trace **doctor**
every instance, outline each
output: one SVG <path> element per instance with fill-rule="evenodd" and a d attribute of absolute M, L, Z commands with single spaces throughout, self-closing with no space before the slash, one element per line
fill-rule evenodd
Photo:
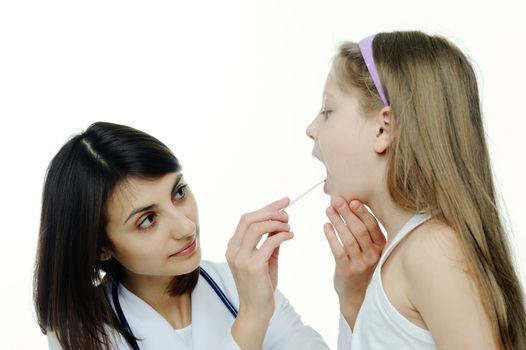
<path fill-rule="evenodd" d="M 92 125 L 84 132 L 70 139 L 52 160 L 45 179 L 34 285 L 35 304 L 39 325 L 47 335 L 50 349 L 242 349 L 328 349 L 319 334 L 305 325 L 284 296 L 276 288 L 279 245 L 292 237 L 287 214 L 281 210 L 288 205 L 288 198 L 275 202 L 260 210 L 243 216 L 228 246 L 227 257 L 229 265 L 202 261 L 197 205 L 176 158 L 164 144 L 149 135 L 126 126 L 100 122 Z"/>

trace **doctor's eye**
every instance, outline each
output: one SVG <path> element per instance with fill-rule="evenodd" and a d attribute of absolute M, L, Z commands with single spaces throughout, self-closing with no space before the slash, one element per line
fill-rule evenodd
<path fill-rule="evenodd" d="M 172 197 L 174 201 L 179 201 L 185 198 L 185 197 L 187 193 L 187 184 L 184 184 L 177 188 L 172 192 Z"/>
<path fill-rule="evenodd" d="M 155 224 L 156 218 L 157 215 L 153 213 L 149 213 L 144 219 L 140 221 L 138 228 L 142 230 L 145 230 L 151 227 Z"/>

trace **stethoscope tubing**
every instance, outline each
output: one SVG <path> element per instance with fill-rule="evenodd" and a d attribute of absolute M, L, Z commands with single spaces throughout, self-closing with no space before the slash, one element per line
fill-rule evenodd
<path fill-rule="evenodd" d="M 231 302 L 221 289 L 209 274 L 200 266 L 200 275 L 204 278 L 214 291 L 235 319 L 237 317 L 238 311 Z M 134 337 L 133 333 L 129 324 L 124 314 L 119 301 L 118 294 L 118 284 L 112 282 L 112 298 L 116 313 L 119 319 L 122 324 L 130 334 Z M 137 342 L 135 341 L 130 345 L 133 350 L 138 350 L 140 349 Z"/>

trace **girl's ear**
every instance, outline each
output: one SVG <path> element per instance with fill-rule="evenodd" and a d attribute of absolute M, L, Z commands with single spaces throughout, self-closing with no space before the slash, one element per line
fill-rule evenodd
<path fill-rule="evenodd" d="M 99 257 L 100 261 L 106 261 L 110 259 L 112 255 L 110 251 L 106 248 L 101 248 Z"/>
<path fill-rule="evenodd" d="M 390 106 L 386 106 L 381 109 L 377 116 L 377 120 L 375 140 L 374 145 L 375 152 L 378 154 L 384 154 L 387 150 L 392 141 L 392 111 Z"/>

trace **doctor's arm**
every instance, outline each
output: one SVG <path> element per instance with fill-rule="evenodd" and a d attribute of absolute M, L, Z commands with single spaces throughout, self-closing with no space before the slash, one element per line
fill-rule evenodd
<path fill-rule="evenodd" d="M 128 344 L 123 336 L 114 331 L 109 327 L 105 325 L 105 329 L 109 337 L 109 342 L 110 340 L 109 349 L 112 350 L 127 349 L 129 348 Z M 61 350 L 63 349 L 54 331 L 47 331 L 47 335 L 46 333 L 48 344 L 48 350 Z"/>
<path fill-rule="evenodd" d="M 51 350 L 62 350 L 62 348 L 54 332 L 48 331 L 46 335 L 47 337 L 48 345 L 48 349 Z"/>
<path fill-rule="evenodd" d="M 277 284 L 278 257 L 280 244 L 287 240 L 291 239 L 293 235 L 288 224 L 288 215 L 281 210 L 289 204 L 289 199 L 285 198 L 269 205 L 257 211 L 243 215 L 233 236 L 229 242 L 226 257 L 235 282 L 239 298 L 239 313 L 231 329 L 232 337 L 242 350 L 257 350 L 262 349 L 265 336 L 271 318 L 275 309 L 275 292 Z M 269 234 L 266 238 L 262 238 L 265 234 Z M 262 239 L 263 243 L 257 248 Z"/>
<path fill-rule="evenodd" d="M 309 326 L 304 325 L 299 315 L 294 309 L 285 296 L 277 289 L 275 295 L 276 308 L 275 312 L 270 322 L 266 337 L 264 342 L 263 349 L 269 350 L 278 349 L 286 349 L 319 350 L 329 349 L 327 345 L 318 332 L 317 332 Z"/>

